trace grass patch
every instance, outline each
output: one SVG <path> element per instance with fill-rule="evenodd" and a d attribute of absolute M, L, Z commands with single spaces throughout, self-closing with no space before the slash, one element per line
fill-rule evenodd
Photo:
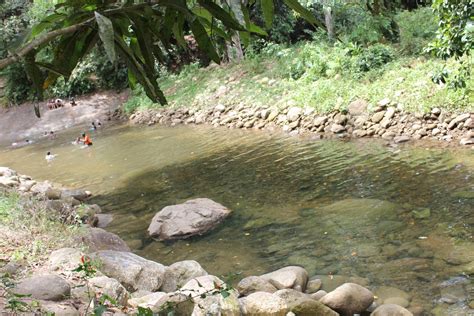
<path fill-rule="evenodd" d="M 67 225 L 62 222 L 59 215 L 46 208 L 45 202 L 31 197 L 24 197 L 13 191 L 0 191 L 0 261 L 17 261 L 26 263 L 26 267 L 33 268 L 46 260 L 51 252 L 56 249 L 73 245 L 73 237 L 78 234 L 81 228 L 76 225 Z"/>
<path fill-rule="evenodd" d="M 166 74 L 158 81 L 168 99 L 170 107 L 195 107 L 199 108 L 223 104 L 275 105 L 279 106 L 294 105 L 313 108 L 318 112 L 323 113 L 337 109 L 345 109 L 350 102 L 359 98 L 365 99 L 374 107 L 381 99 L 388 98 L 409 112 L 426 112 L 435 106 L 451 111 L 472 111 L 474 107 L 473 90 L 473 79 L 467 80 L 468 89 L 456 90 L 448 89 L 447 86 L 433 83 L 431 77 L 444 67 L 455 70 L 459 64 L 452 59 L 446 63 L 441 60 L 422 56 L 414 57 L 400 55 L 395 47 L 379 44 L 365 49 L 354 45 L 338 45 L 331 47 L 323 43 L 307 42 L 289 47 L 273 44 L 267 44 L 257 53 L 250 53 L 243 62 L 200 68 L 195 64 L 187 66 L 180 74 Z M 130 113 L 137 109 L 161 107 L 148 100 L 142 91 L 137 91 L 125 105 L 125 110 Z"/>

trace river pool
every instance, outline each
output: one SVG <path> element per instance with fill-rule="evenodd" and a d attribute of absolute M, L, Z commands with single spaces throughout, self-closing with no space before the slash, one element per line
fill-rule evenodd
<path fill-rule="evenodd" d="M 472 313 L 466 307 L 474 290 L 466 275 L 473 272 L 474 256 L 473 230 L 474 222 L 474 155 L 472 149 L 441 149 L 410 145 L 391 147 L 377 141 L 314 140 L 256 131 L 231 130 L 205 127 L 135 127 L 117 125 L 91 134 L 95 145 L 84 150 L 70 143 L 80 132 L 77 128 L 58 134 L 55 140 L 38 140 L 32 145 L 18 149 L 4 148 L 0 150 L 0 165 L 7 166 L 38 179 L 50 180 L 68 186 L 88 189 L 94 193 L 93 201 L 101 206 L 103 211 L 114 215 L 114 220 L 107 229 L 121 236 L 137 254 L 166 264 L 185 259 L 198 260 L 209 273 L 217 275 L 239 272 L 244 276 L 259 274 L 291 264 L 302 265 L 311 275 L 364 277 L 371 287 L 385 285 L 394 286 L 410 293 L 415 301 L 429 309 L 437 306 L 445 285 L 461 276 L 466 297 L 455 305 L 466 314 Z M 233 210 L 233 215 L 216 229 L 204 236 L 176 242 L 160 242 L 147 239 L 146 230 L 152 217 L 165 206 L 180 203 L 196 197 L 208 197 Z M 49 165 L 43 157 L 48 150 L 59 156 Z"/>

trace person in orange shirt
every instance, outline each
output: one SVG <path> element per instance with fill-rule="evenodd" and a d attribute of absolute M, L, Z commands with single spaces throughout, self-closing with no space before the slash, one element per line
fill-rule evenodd
<path fill-rule="evenodd" d="M 91 138 L 86 133 L 82 133 L 82 138 L 80 138 L 80 143 L 81 141 L 84 145 L 91 146 L 93 144 Z"/>

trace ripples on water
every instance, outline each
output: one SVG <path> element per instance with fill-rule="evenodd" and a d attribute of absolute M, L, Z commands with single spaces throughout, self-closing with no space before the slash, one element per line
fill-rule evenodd
<path fill-rule="evenodd" d="M 94 147 L 83 150 L 70 144 L 75 137 L 72 131 L 59 135 L 58 139 L 44 141 L 25 148 L 0 152 L 0 165 L 6 165 L 37 178 L 50 179 L 66 185 L 88 188 L 98 195 L 94 199 L 104 210 L 115 214 L 115 219 L 109 229 L 124 238 L 138 254 L 166 264 L 185 259 L 195 259 L 214 275 L 240 271 L 245 275 L 258 274 L 290 264 L 303 265 L 312 274 L 355 275 L 369 279 L 372 285 L 386 284 L 415 292 L 415 297 L 429 305 L 437 284 L 463 272 L 474 259 L 472 235 L 474 200 L 474 157 L 469 150 L 448 151 L 409 147 L 391 148 L 374 141 L 316 141 L 250 131 L 179 127 L 137 128 L 118 126 L 93 135 Z M 154 242 L 146 238 L 145 233 L 152 216 L 165 206 L 197 197 L 208 197 L 234 210 L 233 215 L 214 231 L 204 236 L 171 243 Z M 422 219 L 415 218 L 412 211 L 430 208 L 430 217 Z M 49 166 L 44 160 L 44 154 L 50 150 L 59 157 Z"/>

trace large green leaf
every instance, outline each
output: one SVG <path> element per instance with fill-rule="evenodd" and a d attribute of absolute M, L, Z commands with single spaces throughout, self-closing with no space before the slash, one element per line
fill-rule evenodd
<path fill-rule="evenodd" d="M 217 63 L 220 63 L 220 58 L 216 51 L 214 46 L 205 29 L 198 19 L 193 19 L 195 20 L 190 23 L 190 27 L 198 44 L 200 49 L 206 53 L 211 59 Z"/>
<path fill-rule="evenodd" d="M 289 6 L 290 8 L 298 13 L 306 20 L 312 24 L 316 26 L 321 26 L 321 24 L 312 13 L 301 5 L 298 0 L 284 0 L 285 4 Z"/>
<path fill-rule="evenodd" d="M 265 22 L 265 25 L 267 29 L 271 27 L 273 22 L 274 10 L 274 1 L 272 0 L 261 0 L 261 7 L 263 14 Z"/>
<path fill-rule="evenodd" d="M 163 105 L 167 103 L 166 99 L 163 93 L 160 89 L 155 79 L 149 77 L 143 66 L 122 38 L 116 34 L 115 37 L 115 43 L 117 44 L 117 48 L 121 53 L 127 64 L 128 68 L 130 72 L 129 77 L 135 78 L 141 84 L 145 91 L 148 97 L 155 102 L 159 102 Z"/>
<path fill-rule="evenodd" d="M 105 50 L 108 57 L 111 62 L 114 63 L 116 59 L 116 55 L 114 41 L 114 30 L 112 22 L 110 19 L 102 15 L 96 11 L 94 12 L 96 21 L 99 29 L 99 35 L 104 45 Z"/>
<path fill-rule="evenodd" d="M 28 76 L 33 83 L 34 89 L 35 87 L 36 94 L 39 100 L 43 100 L 43 95 L 42 82 L 43 80 L 41 72 L 35 62 L 35 57 L 36 51 L 31 51 L 25 58 L 25 69 L 27 73 Z"/>
<path fill-rule="evenodd" d="M 198 3 L 212 14 L 212 16 L 219 20 L 226 26 L 231 29 L 237 30 L 239 31 L 243 31 L 245 30 L 244 26 L 239 23 L 239 21 L 238 21 L 227 12 L 219 6 L 214 2 L 209 0 L 198 0 Z"/>

